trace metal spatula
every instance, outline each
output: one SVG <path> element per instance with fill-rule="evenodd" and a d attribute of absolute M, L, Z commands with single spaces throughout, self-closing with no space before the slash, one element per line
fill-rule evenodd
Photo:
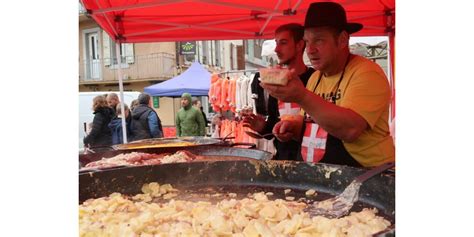
<path fill-rule="evenodd" d="M 354 203 L 358 200 L 359 195 L 359 189 L 363 182 L 376 175 L 390 168 L 394 167 L 395 163 L 393 162 L 389 162 L 374 168 L 355 178 L 345 189 L 342 193 L 332 198 L 314 203 L 308 206 L 305 210 L 307 212 L 312 216 L 321 215 L 330 218 L 338 218 L 347 214 L 352 207 Z"/>
<path fill-rule="evenodd" d="M 274 136 L 273 133 L 271 133 L 263 134 L 263 135 L 249 131 L 245 131 L 245 133 L 251 137 L 258 139 L 266 138 L 270 138 L 270 137 Z"/>

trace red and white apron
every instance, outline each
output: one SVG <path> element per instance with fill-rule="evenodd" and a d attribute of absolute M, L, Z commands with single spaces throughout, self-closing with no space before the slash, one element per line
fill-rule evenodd
<path fill-rule="evenodd" d="M 278 101 L 278 108 L 280 116 L 283 115 L 298 115 L 301 109 L 298 104 L 294 103 L 287 103 L 280 101 Z"/>
<path fill-rule="evenodd" d="M 315 163 L 319 162 L 352 166 L 361 167 L 360 163 L 354 159 L 346 149 L 340 139 L 329 134 L 309 117 L 305 113 L 305 127 L 301 150 L 302 159 L 306 162 L 311 162 Z M 344 76 L 345 70 L 351 58 L 350 54 L 335 88 L 332 94 L 335 95 L 330 98 L 330 102 L 336 104 L 337 99 L 336 95 L 338 91 L 340 83 Z M 316 93 L 316 89 L 321 81 L 322 77 L 322 73 L 321 72 L 318 81 L 312 93 Z"/>
<path fill-rule="evenodd" d="M 305 162 L 311 162 L 316 163 L 320 161 L 324 156 L 326 149 L 326 144 L 328 135 L 327 131 L 326 131 L 317 124 L 311 121 L 306 121 L 308 119 L 305 119 L 305 130 L 303 136 L 301 148 L 301 153 L 302 157 Z"/>

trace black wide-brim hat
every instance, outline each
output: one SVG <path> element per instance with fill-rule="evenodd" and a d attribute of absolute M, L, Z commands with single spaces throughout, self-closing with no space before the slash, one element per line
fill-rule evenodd
<path fill-rule="evenodd" d="M 350 34 L 360 31 L 363 27 L 363 25 L 359 23 L 348 23 L 345 10 L 340 4 L 333 2 L 315 2 L 310 5 L 306 14 L 304 28 L 320 27 L 327 26 L 346 31 Z"/>

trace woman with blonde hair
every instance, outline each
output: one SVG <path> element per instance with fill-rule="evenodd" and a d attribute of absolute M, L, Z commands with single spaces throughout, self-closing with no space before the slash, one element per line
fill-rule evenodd
<path fill-rule="evenodd" d="M 100 146 L 107 146 L 112 144 L 112 135 L 108 125 L 115 116 L 114 110 L 107 106 L 106 98 L 100 95 L 95 97 L 94 96 L 92 109 L 93 109 L 95 115 L 92 123 L 92 127 L 90 132 L 83 140 L 84 145 L 91 147 Z"/>

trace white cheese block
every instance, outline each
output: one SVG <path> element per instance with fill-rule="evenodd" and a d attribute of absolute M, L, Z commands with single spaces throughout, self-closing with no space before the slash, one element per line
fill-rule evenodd
<path fill-rule="evenodd" d="M 260 81 L 267 84 L 272 84 L 285 86 L 288 82 L 288 76 L 289 70 L 285 68 L 284 69 L 272 68 L 262 68 L 264 69 L 259 69 L 260 75 Z"/>

